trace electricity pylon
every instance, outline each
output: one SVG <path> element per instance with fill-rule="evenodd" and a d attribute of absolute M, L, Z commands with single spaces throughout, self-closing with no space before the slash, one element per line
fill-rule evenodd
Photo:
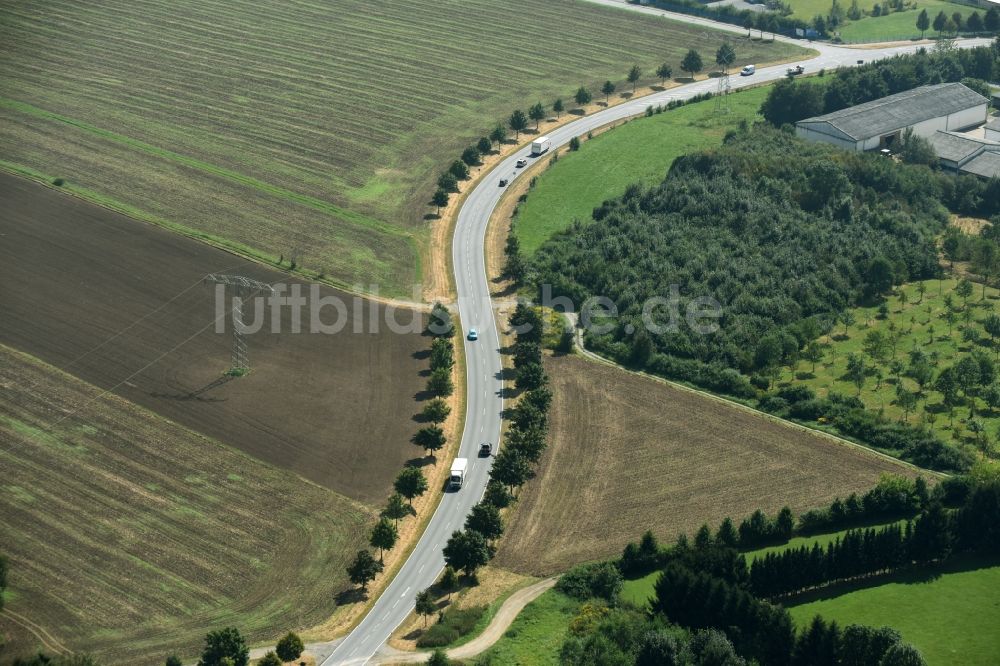
<path fill-rule="evenodd" d="M 232 366 L 230 373 L 234 375 L 243 375 L 249 370 L 249 363 L 245 333 L 245 325 L 243 319 L 243 304 L 257 293 L 263 291 L 273 295 L 274 290 L 271 285 L 243 276 L 216 274 L 210 274 L 205 277 L 205 282 L 224 285 L 233 288 L 232 310 L 233 332 Z"/>
<path fill-rule="evenodd" d="M 725 67 L 718 79 L 718 87 L 716 93 L 716 103 L 715 108 L 716 112 L 728 113 L 730 109 L 728 100 L 728 96 L 731 90 L 730 77 L 728 71 L 728 67 Z"/>
<path fill-rule="evenodd" d="M 716 112 L 728 113 L 730 109 L 728 100 L 728 96 L 731 91 L 731 85 L 729 71 L 732 59 L 735 59 L 735 49 L 732 44 L 730 39 L 725 37 L 722 45 L 730 47 L 730 58 L 722 62 L 717 61 L 721 66 L 721 73 L 718 79 L 715 108 Z"/>

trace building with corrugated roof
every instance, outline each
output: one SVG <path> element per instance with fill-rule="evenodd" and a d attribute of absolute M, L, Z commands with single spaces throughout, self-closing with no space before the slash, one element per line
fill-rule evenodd
<path fill-rule="evenodd" d="M 1000 152 L 984 151 L 964 164 L 959 171 L 972 174 L 988 179 L 1000 177 Z"/>
<path fill-rule="evenodd" d="M 1000 117 L 998 117 L 986 124 L 984 128 L 985 139 L 1000 142 Z"/>
<path fill-rule="evenodd" d="M 964 173 L 968 173 L 987 178 L 1000 176 L 1000 143 L 968 135 L 939 131 L 928 139 L 943 167 Z"/>
<path fill-rule="evenodd" d="M 961 131 L 986 123 L 989 100 L 960 83 L 945 83 L 920 87 L 820 116 L 796 122 L 796 134 L 804 139 L 829 143 L 851 150 L 861 151 L 891 148 L 905 130 L 912 129 L 916 135 L 929 138 L 939 131 Z"/>

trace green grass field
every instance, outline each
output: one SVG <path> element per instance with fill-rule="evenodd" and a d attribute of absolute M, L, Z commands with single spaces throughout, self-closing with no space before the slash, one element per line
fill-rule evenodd
<path fill-rule="evenodd" d="M 854 623 L 878 626 L 888 625 L 898 630 L 906 641 L 916 646 L 922 653 L 930 666 L 988 666 L 996 664 L 1000 649 L 1000 601 L 996 594 L 1000 587 L 1000 563 L 993 561 L 960 562 L 961 570 L 947 570 L 943 573 L 905 572 L 892 577 L 878 586 L 844 592 L 832 597 L 801 604 L 789 608 L 796 625 L 802 628 L 817 614 L 843 625 Z"/>
<path fill-rule="evenodd" d="M 486 663 L 516 666 L 532 666 L 559 663 L 559 653 L 568 631 L 569 624 L 578 612 L 581 603 L 551 588 L 526 606 L 516 618 L 500 640 L 481 657 Z"/>
<path fill-rule="evenodd" d="M 658 570 L 640 578 L 627 580 L 624 581 L 620 596 L 624 600 L 634 604 L 642 608 L 654 596 L 655 592 L 654 587 L 660 573 Z"/>
<path fill-rule="evenodd" d="M 789 607 L 795 624 L 801 629 L 817 614 L 838 622 L 842 627 L 852 623 L 879 626 L 887 625 L 896 628 L 906 640 L 919 648 L 931 666 L 959 665 L 984 666 L 995 664 L 995 655 L 1000 653 L 1000 634 L 995 630 L 1000 624 L 1000 600 L 995 596 L 1000 587 L 1000 561 L 959 559 L 943 572 L 912 571 L 896 574 L 875 585 L 869 580 L 854 586 L 837 586 Z M 640 578 L 625 581 L 621 595 L 624 600 L 643 607 L 652 596 L 659 571 Z M 767 552 L 816 543 L 824 546 L 846 531 L 791 539 L 788 544 L 760 549 L 745 553 L 748 561 Z"/>
<path fill-rule="evenodd" d="M 915 26 L 917 17 L 922 9 L 926 9 L 931 19 L 942 9 L 949 17 L 956 11 L 966 17 L 974 11 L 979 11 L 980 15 L 985 13 L 985 9 L 939 0 L 910 0 L 914 8 L 877 17 L 868 15 L 858 21 L 848 21 L 838 29 L 844 42 L 870 42 L 903 40 L 921 37 L 920 32 Z M 793 17 L 808 21 L 819 15 L 827 16 L 831 8 L 832 0 L 788 0 Z M 858 7 L 869 14 L 876 4 L 882 4 L 874 0 L 858 0 Z M 851 4 L 850 0 L 844 0 L 839 3 L 846 13 Z M 934 30 L 925 33 L 929 36 L 935 35 Z"/>
<path fill-rule="evenodd" d="M 432 185 L 445 166 L 516 107 L 568 98 L 579 85 L 622 79 L 635 61 L 649 76 L 660 62 L 677 64 L 689 46 L 716 47 L 705 43 L 706 29 L 575 0 L 423 0 L 372 2 L 345 0 L 330 4 L 299 1 L 158 0 L 140 5 L 120 0 L 89 4 L 60 0 L 44 4 L 17 2 L 0 6 L 0 68 L 0 143 L 5 149 L 0 167 L 45 178 L 64 177 L 81 194 L 144 219 L 245 248 L 265 260 L 296 258 L 299 265 L 349 286 L 409 296 L 411 284 L 419 280 Z M 803 50 L 788 45 L 751 43 L 742 48 L 747 61 L 777 60 Z M 532 25 L 559 26 L 534 41 L 527 33 Z"/>
<path fill-rule="evenodd" d="M 825 16 L 829 14 L 833 0 L 785 0 L 792 10 L 791 16 L 797 18 L 808 21 L 818 15 Z M 879 0 L 858 0 L 858 6 L 864 11 L 870 11 L 876 4 L 880 4 Z M 850 0 L 839 3 L 845 11 L 849 8 L 851 4 Z"/>
<path fill-rule="evenodd" d="M 916 27 L 916 21 L 921 9 L 926 9 L 931 20 L 942 10 L 949 17 L 956 12 L 962 14 L 963 20 L 974 11 L 979 11 L 981 17 L 985 13 L 985 9 L 937 0 L 917 0 L 917 9 L 894 13 L 879 17 L 867 17 L 859 21 L 850 22 L 841 29 L 841 38 L 846 42 L 873 42 L 903 40 L 919 38 L 922 34 Z M 928 37 L 937 36 L 932 28 L 924 34 Z"/>
<path fill-rule="evenodd" d="M 863 353 L 865 337 L 873 330 L 888 335 L 893 324 L 899 337 L 894 350 L 890 348 L 886 360 L 878 365 L 868 361 L 869 375 L 859 395 L 869 409 L 882 410 L 888 418 L 903 419 L 905 414 L 896 402 L 896 379 L 888 368 L 892 357 L 908 364 L 908 353 L 915 349 L 923 351 L 930 360 L 935 375 L 976 348 L 996 357 L 982 323 L 987 313 L 996 311 L 1000 293 L 995 288 L 986 288 L 986 300 L 982 300 L 982 285 L 975 285 L 967 310 L 963 308 L 963 300 L 954 293 L 956 279 L 924 281 L 926 291 L 921 300 L 915 282 L 896 289 L 906 295 L 906 303 L 902 304 L 895 295 L 886 301 L 890 313 L 886 320 L 878 320 L 876 307 L 852 309 L 856 321 L 847 330 L 846 338 L 843 324 L 838 324 L 831 335 L 820 340 L 828 345 L 822 361 L 813 366 L 808 362 L 800 360 L 794 369 L 785 367 L 778 384 L 803 384 L 812 388 L 821 396 L 833 390 L 848 395 L 858 395 L 857 387 L 846 376 L 848 355 Z M 948 441 L 973 443 L 974 438 L 968 429 L 969 407 L 967 403 L 954 409 L 954 418 L 950 419 L 939 392 L 927 385 L 915 411 L 907 417 L 910 422 L 922 421 Z M 985 427 L 988 439 L 993 442 L 1000 433 L 1000 411 L 990 410 L 981 398 L 972 398 L 976 404 L 976 416 Z M 969 316 L 968 327 L 978 332 L 979 340 L 973 343 L 963 340 L 961 329 Z M 945 301 L 950 295 L 957 320 L 950 328 L 945 316 L 947 309 Z M 900 380 L 909 392 L 919 388 L 912 378 L 903 376 Z M 875 373 L 877 368 L 884 375 L 880 383 Z"/>
<path fill-rule="evenodd" d="M 525 253 L 531 254 L 552 235 L 568 227 L 573 219 L 589 220 L 593 209 L 603 201 L 621 195 L 628 185 L 637 182 L 648 185 L 661 181 L 675 158 L 684 154 L 720 144 L 727 130 L 736 127 L 741 120 L 753 121 L 769 88 L 761 87 L 729 95 L 729 113 L 717 113 L 715 99 L 688 105 L 648 118 L 636 119 L 582 143 L 579 151 L 562 154 L 557 162 L 538 177 L 537 183 L 519 209 L 515 229 Z"/>

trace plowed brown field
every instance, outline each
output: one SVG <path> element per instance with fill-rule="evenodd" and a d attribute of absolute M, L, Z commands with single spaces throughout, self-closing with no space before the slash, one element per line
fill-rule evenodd
<path fill-rule="evenodd" d="M 382 319 L 383 307 L 324 287 L 323 295 L 341 297 L 350 313 L 378 316 L 381 333 L 352 333 L 353 325 L 334 335 L 291 333 L 286 307 L 280 335 L 265 330 L 249 337 L 252 374 L 226 382 L 232 336 L 214 332 L 214 289 L 201 283 L 204 275 L 214 272 L 247 275 L 269 283 L 291 283 L 287 276 L 191 240 L 133 220 L 29 182 L 0 173 L 0 342 L 31 354 L 102 389 L 106 389 L 177 422 L 365 503 L 381 501 L 388 493 L 391 481 L 405 461 L 420 453 L 408 442 L 415 426 L 410 419 L 419 407 L 414 398 L 424 386 L 420 373 L 426 362 L 414 357 L 428 345 L 419 334 L 391 334 Z M 413 313 L 403 310 L 397 320 L 406 322 Z M 324 310 L 325 322 L 333 321 L 333 311 Z"/>
<path fill-rule="evenodd" d="M 550 443 L 534 479 L 527 483 L 509 521 L 494 564 L 532 575 L 549 575 L 579 563 L 617 555 L 627 542 L 636 540 L 647 529 L 670 541 L 680 532 L 692 533 L 705 521 L 714 527 L 727 515 L 739 520 L 758 508 L 773 513 L 786 504 L 797 511 L 826 504 L 834 498 L 871 487 L 883 472 L 912 473 L 909 468 L 859 448 L 761 416 L 723 402 L 615 368 L 574 357 L 547 358 L 546 367 L 554 391 Z"/>

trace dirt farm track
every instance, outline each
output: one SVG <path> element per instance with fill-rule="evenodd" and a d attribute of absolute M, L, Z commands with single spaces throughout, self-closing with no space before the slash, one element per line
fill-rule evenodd
<path fill-rule="evenodd" d="M 419 334 L 393 334 L 386 329 L 381 307 L 324 287 L 322 294 L 340 296 L 352 314 L 360 305 L 367 323 L 370 313 L 379 316 L 381 333 L 353 333 L 351 324 L 335 335 L 290 333 L 287 307 L 280 336 L 266 330 L 250 337 L 251 375 L 227 381 L 223 375 L 230 363 L 231 335 L 213 332 L 215 290 L 201 281 L 207 273 L 241 274 L 270 283 L 291 283 L 287 276 L 191 240 L 89 204 L 31 182 L 0 173 L 0 341 L 173 420 L 353 498 L 370 503 L 381 501 L 402 464 L 419 453 L 408 441 L 415 427 L 410 417 L 418 407 L 413 397 L 423 388 L 421 352 L 429 345 Z M 396 319 L 406 323 L 412 313 L 403 310 Z M 333 309 L 325 309 L 324 320 L 333 321 Z"/>

